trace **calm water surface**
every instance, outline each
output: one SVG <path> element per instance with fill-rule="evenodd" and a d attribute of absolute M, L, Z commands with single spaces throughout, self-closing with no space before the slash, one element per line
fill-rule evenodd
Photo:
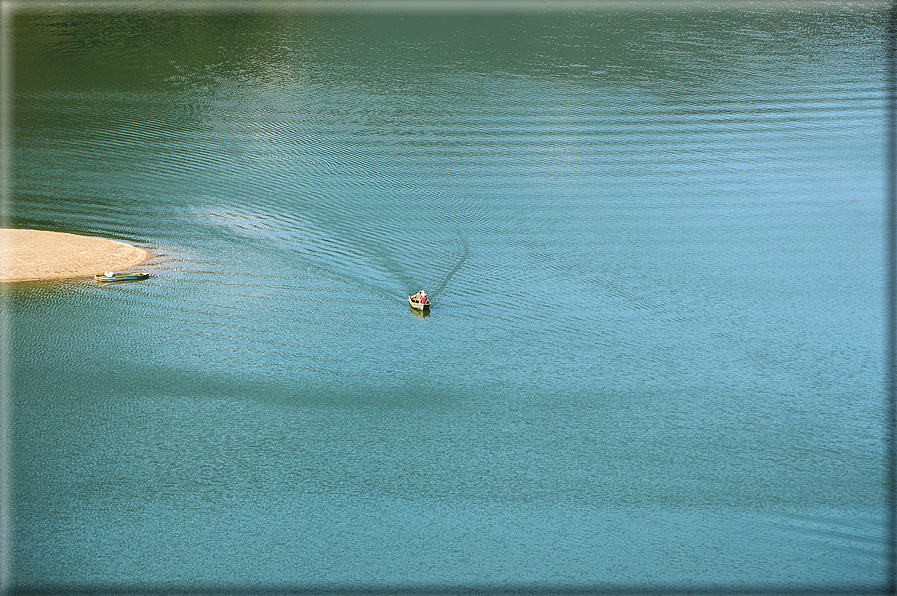
<path fill-rule="evenodd" d="M 14 160 L 11 225 L 123 239 L 152 250 L 150 281 L 109 287 L 82 280 L 16 285 L 10 292 L 14 442 L 14 581 L 22 585 L 331 586 L 749 586 L 876 586 L 885 580 L 883 473 L 883 14 L 858 11 L 673 12 L 501 14 L 335 14 L 289 11 L 233 13 L 20 13 L 15 17 Z M 403 299 L 425 286 L 435 303 L 429 317 L 414 313 Z"/>

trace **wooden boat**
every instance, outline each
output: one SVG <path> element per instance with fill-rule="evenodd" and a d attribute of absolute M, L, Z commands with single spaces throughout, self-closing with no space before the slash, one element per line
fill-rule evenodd
<path fill-rule="evenodd" d="M 423 304 L 418 300 L 416 295 L 414 296 L 409 296 L 408 301 L 411 307 L 418 310 L 429 310 L 431 305 L 431 301 L 427 298 Z"/>
<path fill-rule="evenodd" d="M 94 276 L 94 279 L 99 282 L 137 281 L 147 279 L 150 275 L 147 273 L 117 273 L 107 272 L 104 274 L 98 274 Z"/>

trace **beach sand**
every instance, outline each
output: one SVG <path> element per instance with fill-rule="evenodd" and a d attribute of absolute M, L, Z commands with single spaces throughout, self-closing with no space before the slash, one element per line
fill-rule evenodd
<path fill-rule="evenodd" d="M 14 229 L 0 229 L 0 281 L 19 281 L 68 278 L 90 276 L 107 271 L 120 271 L 143 263 L 149 256 L 147 251 L 123 242 L 58 232 Z"/>

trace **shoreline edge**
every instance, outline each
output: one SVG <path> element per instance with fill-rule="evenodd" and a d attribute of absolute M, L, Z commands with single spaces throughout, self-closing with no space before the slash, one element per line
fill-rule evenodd
<path fill-rule="evenodd" d="M 149 257 L 148 251 L 124 242 L 95 237 L 59 232 L 25 229 L 0 228 L 0 282 L 37 281 L 43 280 L 87 277 L 107 271 L 121 271 L 144 263 Z"/>

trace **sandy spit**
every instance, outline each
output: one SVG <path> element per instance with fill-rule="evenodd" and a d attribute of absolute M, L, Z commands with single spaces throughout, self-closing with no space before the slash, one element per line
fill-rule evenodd
<path fill-rule="evenodd" d="M 0 281 L 20 281 L 69 278 L 90 276 L 107 271 L 120 271 L 139 265 L 149 258 L 148 251 L 123 242 L 58 232 L 0 228 Z"/>

